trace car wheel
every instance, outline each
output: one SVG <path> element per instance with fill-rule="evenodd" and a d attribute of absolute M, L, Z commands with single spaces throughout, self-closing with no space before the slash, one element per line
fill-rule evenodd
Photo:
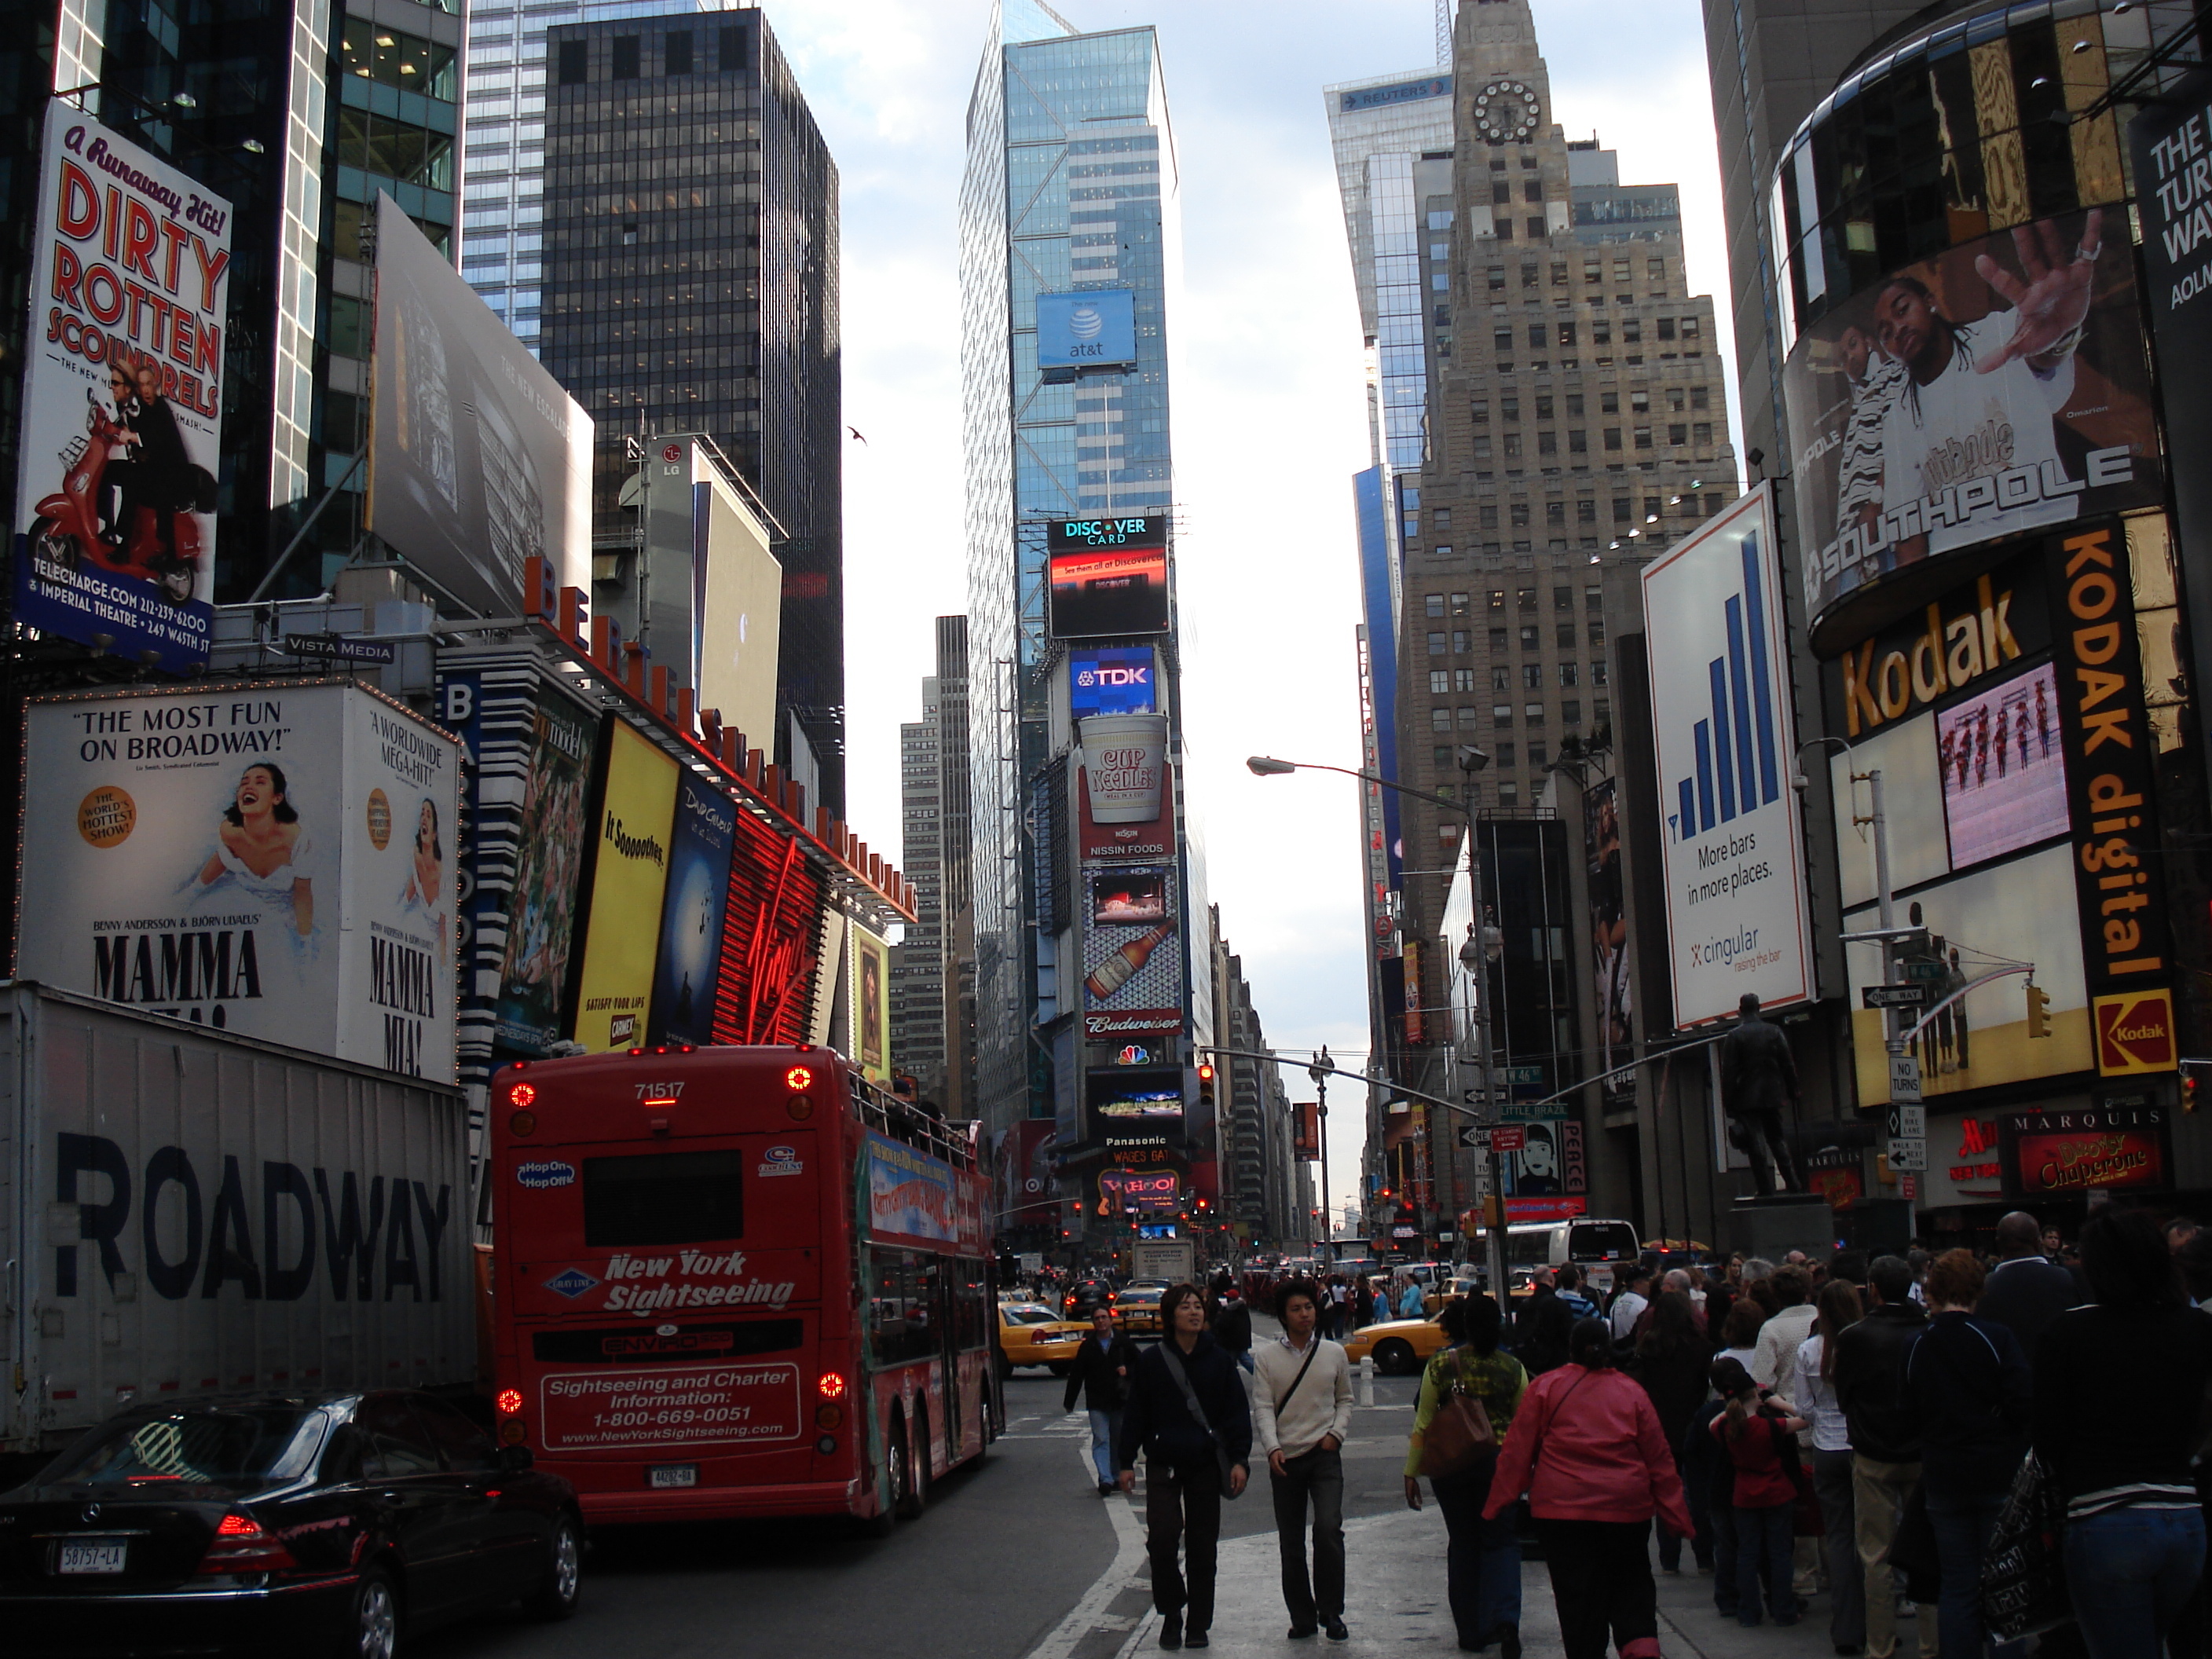
<path fill-rule="evenodd" d="M 391 1577 L 383 1569 L 372 1565 L 363 1570 L 343 1605 L 343 1612 L 329 1650 L 337 1659 L 393 1659 L 398 1650 L 401 1620 L 399 1600 Z"/>
<path fill-rule="evenodd" d="M 580 1589 L 581 1540 L 579 1526 L 570 1516 L 563 1515 L 557 1518 L 549 1548 L 544 1577 L 538 1588 L 523 1601 L 523 1611 L 531 1617 L 548 1620 L 566 1620 L 574 1613 Z"/>
<path fill-rule="evenodd" d="M 1411 1346 L 1404 1340 L 1393 1338 L 1379 1342 L 1373 1351 L 1377 1369 L 1387 1375 L 1400 1376 L 1410 1374 L 1417 1368 L 1417 1358 Z"/>
<path fill-rule="evenodd" d="M 1051 1375 L 1057 1378 L 1066 1378 L 1073 1368 L 1070 1362 L 1054 1362 L 1048 1364 L 1047 1368 Z"/>

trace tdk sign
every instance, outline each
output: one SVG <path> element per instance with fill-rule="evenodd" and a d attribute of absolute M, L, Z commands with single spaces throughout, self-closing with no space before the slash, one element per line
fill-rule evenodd
<path fill-rule="evenodd" d="M 1039 295 L 1036 301 L 1037 363 L 1040 369 L 1120 367 L 1136 362 L 1133 289 L 1107 289 Z"/>
<path fill-rule="evenodd" d="M 1078 720 L 1095 715 L 1151 714 L 1158 712 L 1155 695 L 1155 661 L 1151 647 L 1077 647 L 1069 652 L 1070 716 Z"/>

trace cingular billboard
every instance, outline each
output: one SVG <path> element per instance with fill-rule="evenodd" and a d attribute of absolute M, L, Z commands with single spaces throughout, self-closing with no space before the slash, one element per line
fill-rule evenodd
<path fill-rule="evenodd" d="M 149 1012 L 443 1083 L 454 1078 L 454 843 L 459 744 L 400 705 L 351 683 L 282 682 L 229 686 L 219 693 L 137 690 L 32 701 L 25 714 L 26 769 L 42 781 L 21 809 L 24 865 L 15 935 L 19 975 Z"/>

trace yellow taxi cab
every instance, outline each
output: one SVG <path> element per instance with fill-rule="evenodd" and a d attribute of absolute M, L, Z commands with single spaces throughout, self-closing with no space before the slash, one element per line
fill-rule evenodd
<path fill-rule="evenodd" d="M 1160 1304 L 1167 1285 L 1139 1283 L 1127 1287 L 1117 1293 L 1112 1304 L 1116 1321 L 1123 1334 L 1158 1335 L 1163 1333 Z"/>
<path fill-rule="evenodd" d="M 1061 1320 L 1054 1310 L 1040 1302 L 1002 1301 L 999 1305 L 999 1336 L 1001 1376 L 1017 1367 L 1048 1366 L 1054 1376 L 1065 1376 L 1091 1328 L 1087 1322 Z"/>
<path fill-rule="evenodd" d="M 1372 1355 L 1377 1370 L 1386 1375 L 1408 1375 L 1419 1371 L 1435 1353 L 1449 1345 L 1442 1328 L 1433 1318 L 1391 1320 L 1367 1326 L 1352 1334 L 1343 1343 L 1348 1361 L 1356 1366 L 1362 1358 Z"/>

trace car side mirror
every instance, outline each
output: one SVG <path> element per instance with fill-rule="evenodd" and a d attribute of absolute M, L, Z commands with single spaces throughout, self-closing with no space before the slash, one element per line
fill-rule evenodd
<path fill-rule="evenodd" d="M 534 1465 L 534 1455 L 530 1447 L 526 1444 L 510 1444 L 501 1447 L 498 1453 L 498 1465 L 503 1473 L 518 1474 L 530 1470 Z"/>

